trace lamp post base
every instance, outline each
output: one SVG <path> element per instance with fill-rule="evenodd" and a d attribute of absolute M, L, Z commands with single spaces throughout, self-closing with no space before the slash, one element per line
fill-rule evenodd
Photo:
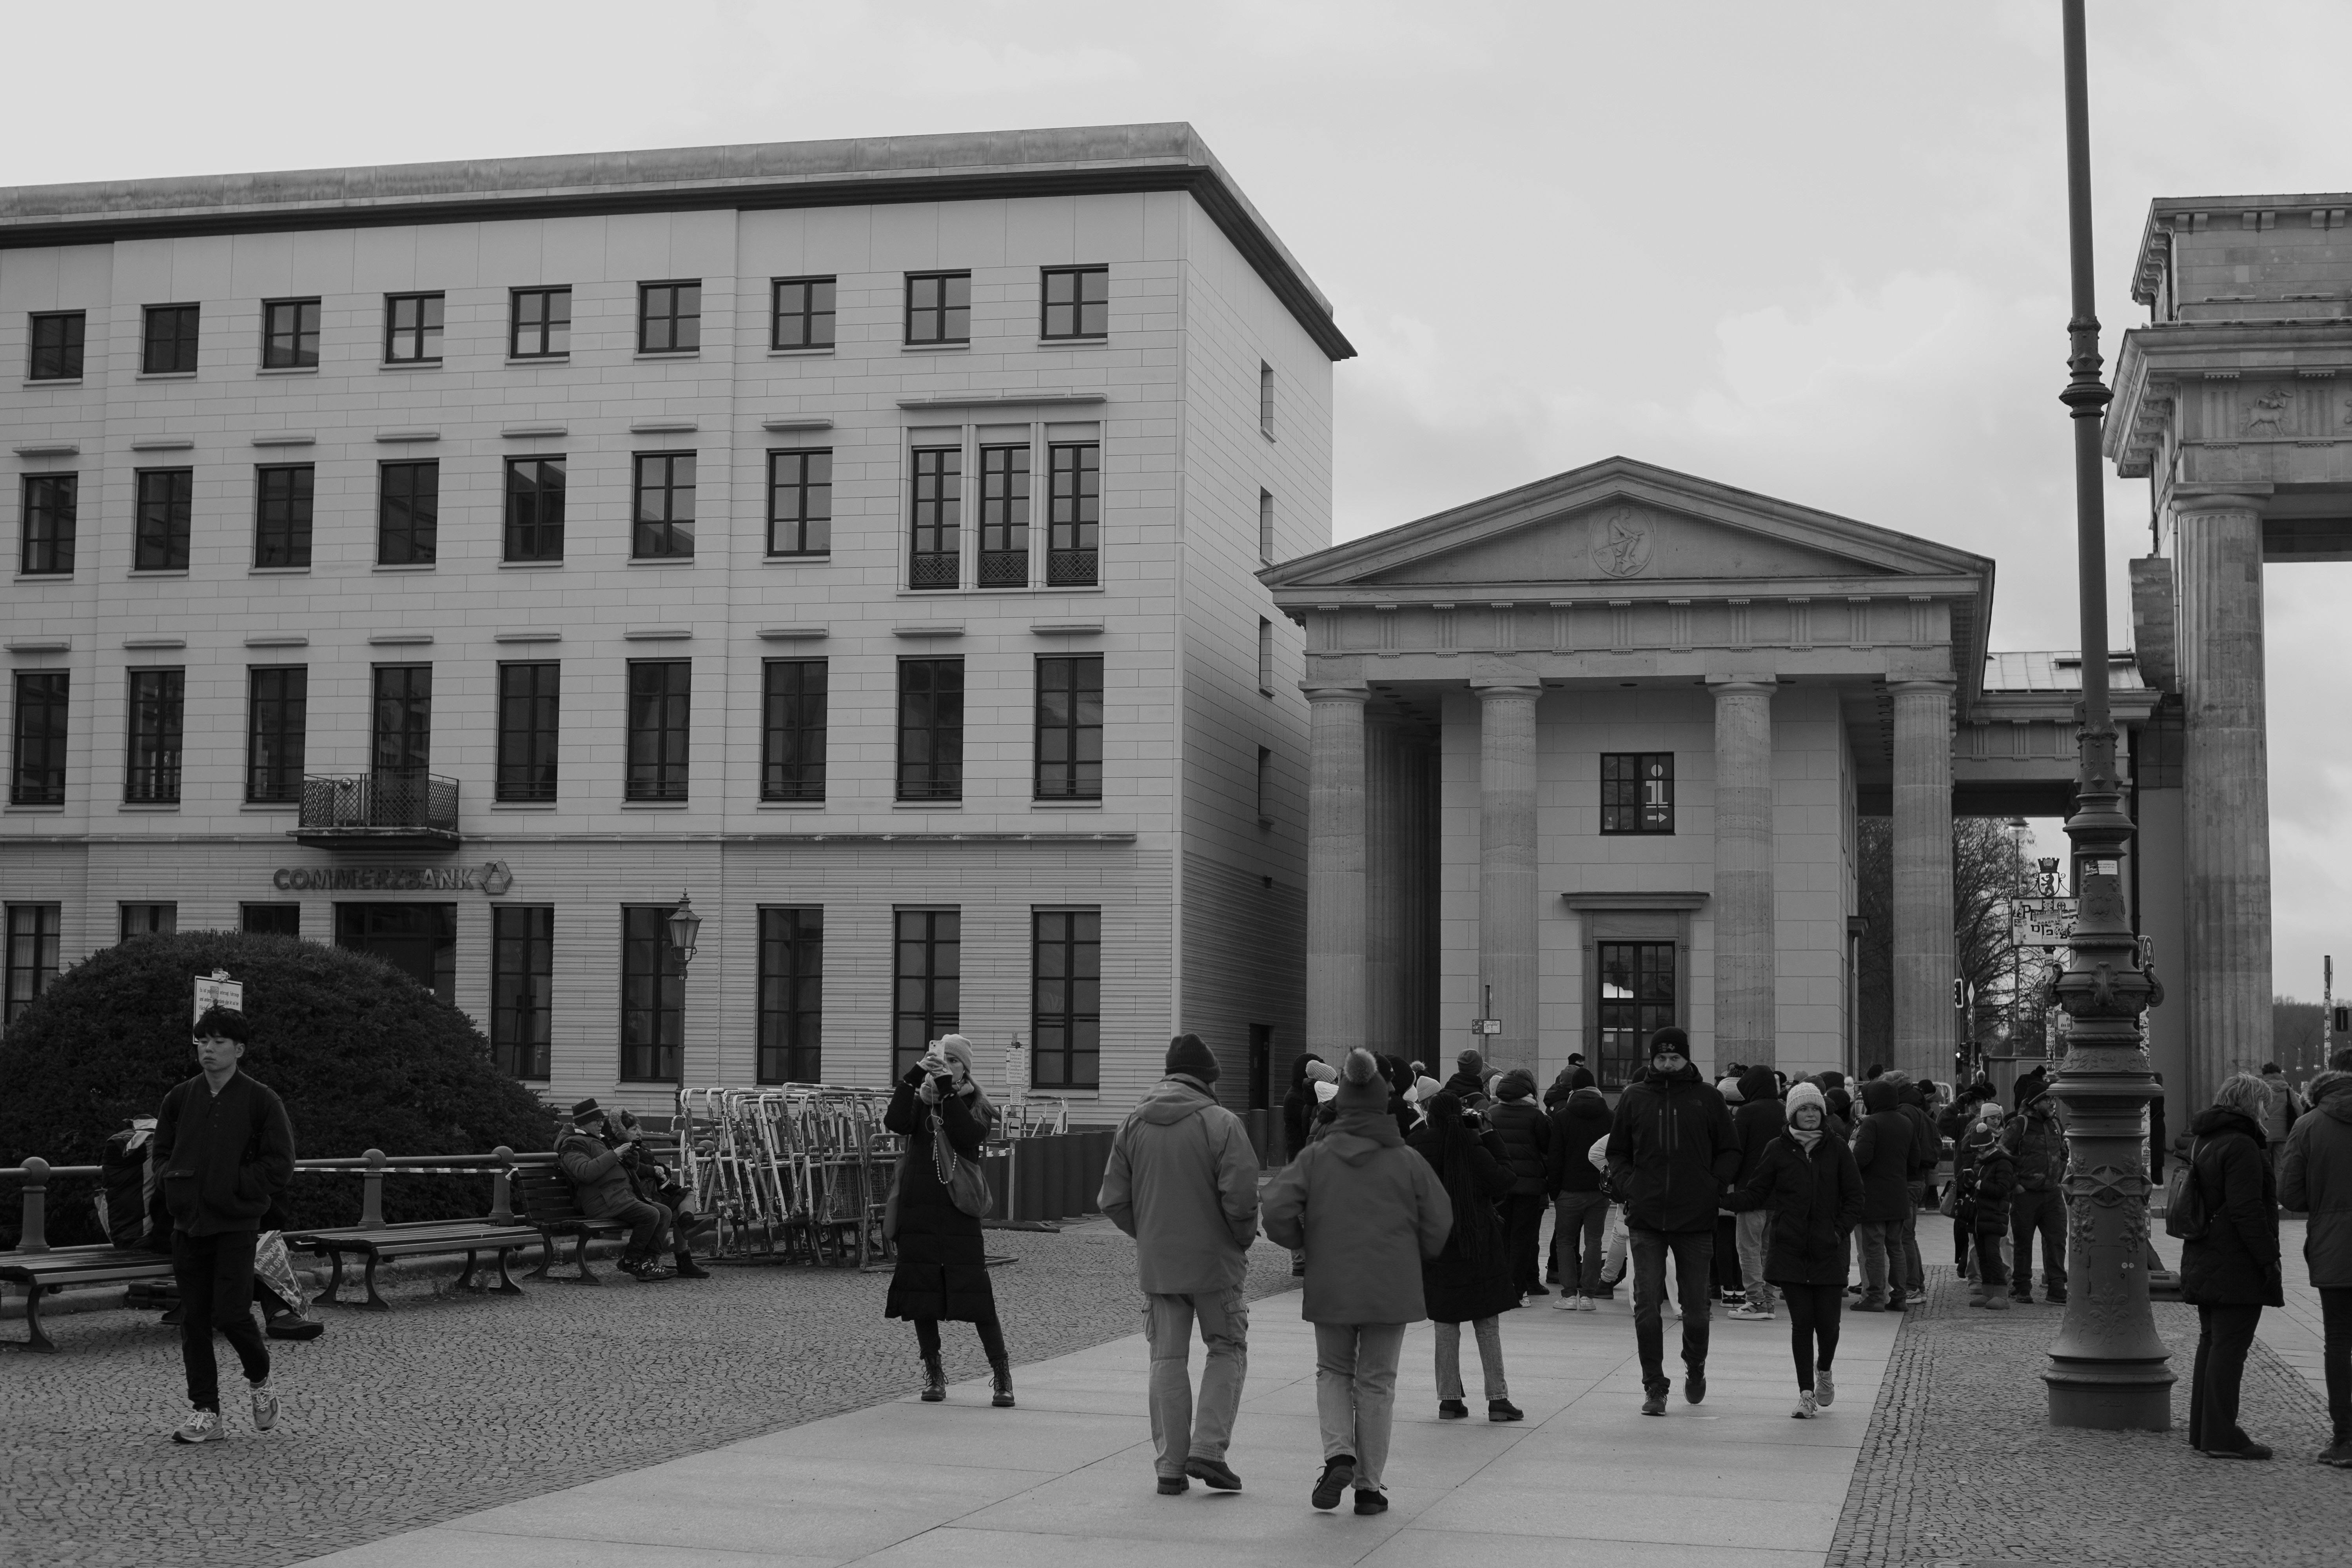
<path fill-rule="evenodd" d="M 2048 1394 L 2050 1418 L 2053 1426 L 2108 1430 L 2168 1431 L 2171 1427 L 2170 1399 L 2175 1378 L 2163 1360 L 2138 1363 L 2101 1361 L 2094 1363 L 2063 1362 L 2053 1355 L 2052 1367 L 2043 1373 Z"/>

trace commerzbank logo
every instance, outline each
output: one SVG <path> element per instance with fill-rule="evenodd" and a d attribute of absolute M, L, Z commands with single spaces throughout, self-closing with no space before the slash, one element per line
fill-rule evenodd
<path fill-rule="evenodd" d="M 363 891 L 384 892 L 478 891 L 490 898 L 504 895 L 515 879 L 508 864 L 502 860 L 492 860 L 475 867 L 357 867 L 280 868 L 273 874 L 272 886 L 281 891 Z"/>

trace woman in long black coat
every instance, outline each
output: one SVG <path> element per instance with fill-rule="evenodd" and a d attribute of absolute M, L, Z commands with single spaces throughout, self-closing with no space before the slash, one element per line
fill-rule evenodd
<path fill-rule="evenodd" d="M 2191 1121 L 2191 1176 L 2208 1221 L 2201 1236 L 2183 1243 L 2180 1274 L 2181 1299 L 2199 1309 L 2200 1336 L 2194 1363 L 2189 1434 L 2191 1446 L 2209 1457 L 2253 1460 L 2271 1459 L 2273 1449 L 2246 1436 L 2237 1421 L 2243 1368 L 2263 1305 L 2284 1306 L 2277 1196 L 2263 1122 L 2271 1091 L 2259 1077 L 2239 1073 L 2221 1083 L 2214 1104 Z"/>
<path fill-rule="evenodd" d="M 1848 1272 L 1848 1241 L 1864 1208 L 1864 1182 L 1849 1146 L 1828 1129 L 1825 1100 L 1816 1086 L 1804 1082 L 1791 1087 L 1786 1101 L 1787 1130 L 1767 1145 L 1748 1183 L 1730 1194 L 1726 1205 L 1736 1212 L 1763 1209 L 1769 1216 L 1764 1279 L 1781 1291 L 1789 1310 L 1800 1401 L 1791 1416 L 1809 1419 L 1834 1400 L 1832 1366 Z"/>
<path fill-rule="evenodd" d="M 1474 1115 L 1466 1116 L 1457 1096 L 1441 1091 L 1425 1103 L 1426 1120 L 1406 1141 L 1433 1166 L 1454 1209 L 1454 1227 L 1439 1256 L 1422 1264 L 1426 1312 L 1436 1327 L 1435 1366 L 1441 1419 L 1464 1419 L 1467 1415 L 1459 1365 L 1460 1325 L 1470 1321 L 1478 1346 L 1490 1421 L 1517 1421 L 1524 1414 L 1508 1400 L 1499 1335 L 1499 1314 L 1520 1304 L 1496 1203 L 1510 1192 L 1516 1178 L 1498 1135 Z"/>
<path fill-rule="evenodd" d="M 955 1153 L 977 1160 L 996 1113 L 971 1077 L 971 1048 L 961 1035 L 944 1037 L 899 1082 L 885 1117 L 885 1127 L 908 1140 L 896 1186 L 898 1262 L 887 1294 L 886 1317 L 913 1321 L 926 1375 L 923 1401 L 939 1402 L 946 1397 L 939 1325 L 942 1319 L 974 1322 L 993 1372 L 993 1405 L 1013 1405 L 1008 1357 L 984 1258 L 980 1218 L 958 1210 L 936 1164 L 933 1118 L 940 1119 Z"/>

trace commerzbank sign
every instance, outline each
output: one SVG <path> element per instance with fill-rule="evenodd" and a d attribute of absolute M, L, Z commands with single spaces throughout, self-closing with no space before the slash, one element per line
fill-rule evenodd
<path fill-rule="evenodd" d="M 496 860 L 471 867 L 352 867 L 281 868 L 274 871 L 272 886 L 281 891 L 366 891 L 380 892 L 478 891 L 495 898 L 509 889 L 514 878 L 506 862 Z"/>

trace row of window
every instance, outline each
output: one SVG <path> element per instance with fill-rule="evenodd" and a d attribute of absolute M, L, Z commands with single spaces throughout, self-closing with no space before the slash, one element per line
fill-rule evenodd
<path fill-rule="evenodd" d="M 1031 1088 L 1050 1090 L 1098 1088 L 1102 916 L 1097 908 L 1054 908 L 1031 911 Z M 768 906 L 757 911 L 756 1071 L 761 1083 L 823 1082 L 824 922 L 822 906 Z M 624 1081 L 678 1083 L 684 1038 L 686 968 L 667 934 L 668 905 L 623 905 L 620 910 L 619 1076 Z M 545 1081 L 551 1073 L 555 908 L 502 903 L 492 910 L 489 1039 L 500 1068 L 521 1079 Z M 960 1029 L 961 910 L 946 908 L 893 910 L 892 1077 L 900 1076 L 920 1058 L 928 1042 Z M 457 943 L 455 905 L 429 903 L 337 903 L 334 935 L 337 945 L 377 953 L 449 1001 L 453 999 Z M 62 910 L 55 902 L 6 905 L 5 1023 L 12 1023 L 58 973 Z M 125 903 L 119 906 L 121 940 L 176 930 L 176 904 Z M 241 909 L 245 930 L 299 936 L 299 904 L 247 904 Z"/>
<path fill-rule="evenodd" d="M 1038 801 L 1097 801 L 1103 787 L 1103 656 L 1049 655 L 1035 658 L 1033 788 Z M 908 658 L 898 660 L 896 798 L 908 801 L 956 802 L 963 797 L 965 671 L 961 658 Z M 776 658 L 762 662 L 761 799 L 781 803 L 825 800 L 829 680 L 824 658 Z M 688 659 L 629 660 L 626 672 L 625 799 L 676 803 L 688 799 L 692 661 Z M 550 803 L 558 800 L 562 667 L 559 661 L 517 661 L 498 665 L 495 794 L 499 802 Z M 307 739 L 307 665 L 249 667 L 245 729 L 245 799 L 257 805 L 300 802 Z M 185 669 L 143 667 L 127 671 L 124 803 L 167 805 L 181 799 L 185 710 Z M 69 672 L 20 669 L 15 676 L 9 800 L 16 805 L 59 805 L 66 800 L 69 714 Z M 385 663 L 372 668 L 370 774 L 389 787 L 425 779 L 431 767 L 433 666 Z"/>
<path fill-rule="evenodd" d="M 1040 337 L 1046 340 L 1097 340 L 1108 336 L 1108 268 L 1103 265 L 1041 268 Z M 971 274 L 968 270 L 904 274 L 902 325 L 905 343 L 917 346 L 969 343 Z M 771 347 L 780 351 L 834 347 L 835 340 L 836 278 L 777 278 L 771 282 Z M 691 353 L 700 350 L 701 280 L 675 279 L 638 284 L 635 347 L 642 353 Z M 510 289 L 506 342 L 509 359 L 560 358 L 569 355 L 573 289 L 557 286 Z M 443 360 L 446 294 L 436 291 L 384 295 L 382 351 L 386 364 L 425 364 Z M 313 297 L 263 300 L 259 361 L 263 369 L 303 369 L 320 364 L 322 299 Z M 175 302 L 143 307 L 141 370 L 145 374 L 187 374 L 197 370 L 200 305 Z M 32 380 L 79 380 L 85 372 L 87 311 L 33 312 L 29 318 L 27 377 Z"/>
<path fill-rule="evenodd" d="M 1047 445 L 1044 583 L 1049 586 L 1092 586 L 1099 581 L 1101 453 L 1097 442 L 1059 442 Z M 978 586 L 1028 586 L 1033 579 L 1032 447 L 1022 444 L 981 446 L 976 575 Z M 914 448 L 908 584 L 915 588 L 965 586 L 964 451 L 959 447 Z M 767 553 L 779 558 L 831 553 L 834 453 L 823 447 L 770 451 L 766 489 Z M 632 559 L 690 559 L 696 552 L 698 458 L 694 452 L 635 453 L 632 459 Z M 503 459 L 503 559 L 509 563 L 551 563 L 563 560 L 567 457 L 553 455 Z M 382 461 L 377 466 L 377 564 L 435 564 L 442 465 L 437 459 Z M 317 476 L 315 464 L 268 464 L 256 467 L 252 564 L 257 568 L 303 568 L 311 565 Z M 178 572 L 190 564 L 195 470 L 183 467 L 135 470 L 133 570 Z M 18 572 L 27 576 L 68 576 L 76 570 L 79 474 L 39 473 L 22 477 Z M 1270 497 L 1262 501 L 1262 549 L 1270 531 Z"/>

